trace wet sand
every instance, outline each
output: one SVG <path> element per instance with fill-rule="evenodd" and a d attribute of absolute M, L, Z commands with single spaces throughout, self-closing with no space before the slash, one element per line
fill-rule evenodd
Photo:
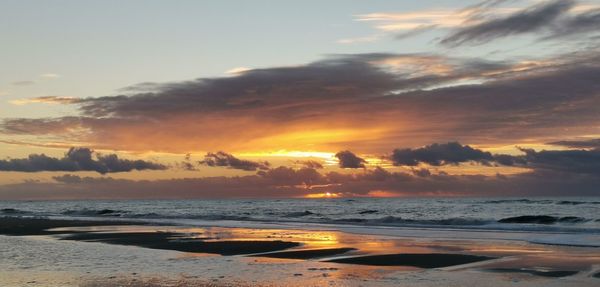
<path fill-rule="evenodd" d="M 66 227 L 80 227 L 126 225 L 135 225 L 140 223 L 128 222 L 71 220 L 54 220 L 38 218 L 2 218 L 0 222 L 0 234 L 9 235 L 59 235 L 61 240 L 72 240 L 98 242 L 111 244 L 132 245 L 146 248 L 172 250 L 184 252 L 207 253 L 226 255 L 250 254 L 277 251 L 300 245 L 294 242 L 286 242 L 278 240 L 270 241 L 203 241 L 207 238 L 188 238 L 187 234 L 182 233 L 157 231 L 151 232 L 126 232 L 104 233 L 86 232 L 64 229 Z"/>
<path fill-rule="evenodd" d="M 20 250 L 5 250 L 15 253 L 0 262 L 0 268 L 4 267 L 12 279 L 19 284 L 9 284 L 0 280 L 5 286 L 64 286 L 66 281 L 53 285 L 50 278 L 27 281 L 29 277 L 36 278 L 48 270 L 59 268 L 50 274 L 73 273 L 75 277 L 68 282 L 83 286 L 317 286 L 337 284 L 347 286 L 394 286 L 401 282 L 408 286 L 439 286 L 439 282 L 449 280 L 459 286 L 472 286 L 469 276 L 480 278 L 495 278 L 484 286 L 510 286 L 515 280 L 525 282 L 524 286 L 552 286 L 553 280 L 561 279 L 559 286 L 594 286 L 598 281 L 600 254 L 597 249 L 530 244 L 521 242 L 478 240 L 427 240 L 359 234 L 322 230 L 266 229 L 223 227 L 199 227 L 156 225 L 146 225 L 135 222 L 80 220 L 59 220 L 36 218 L 0 218 L 0 234 L 24 239 L 17 246 L 28 249 L 37 244 L 47 244 L 34 257 L 48 250 L 54 250 L 47 255 L 51 263 L 33 262 L 25 269 L 9 258 L 30 258 L 19 254 Z M 102 249 L 103 259 L 97 262 L 92 258 L 97 252 L 84 255 L 87 248 Z M 105 265 L 106 271 L 85 266 L 90 266 Z M 73 253 L 72 257 L 61 259 L 62 253 Z M 196 274 L 192 276 L 184 275 L 181 270 Z M 137 259 L 129 258 L 130 254 L 139 254 Z M 159 256 L 167 256 L 166 262 Z"/>
<path fill-rule="evenodd" d="M 217 241 L 204 241 L 204 238 L 188 238 L 186 234 L 170 232 L 138 232 L 136 233 L 91 233 L 75 234 L 60 238 L 63 240 L 73 240 L 99 242 L 111 244 L 130 245 L 147 248 L 179 251 L 184 252 L 217 254 L 224 255 L 236 255 L 269 252 L 287 249 L 293 247 L 299 246 L 299 243 L 281 241 L 277 240 L 273 241 L 231 241 L 227 240 Z"/>
<path fill-rule="evenodd" d="M 334 259 L 327 262 L 367 265 L 376 266 L 409 266 L 423 268 L 436 268 L 452 266 L 465 264 L 488 260 L 495 259 L 494 257 L 480 256 L 461 254 L 446 254 L 440 253 L 438 254 L 430 253 L 424 254 L 394 254 L 376 255 Z"/>
<path fill-rule="evenodd" d="M 314 259 L 326 257 L 331 257 L 337 255 L 345 254 L 352 251 L 357 250 L 354 248 L 331 248 L 327 249 L 311 249 L 307 250 L 287 251 L 268 253 L 258 254 L 252 256 L 259 257 L 279 258 L 286 259 Z"/>
<path fill-rule="evenodd" d="M 486 271 L 504 273 L 521 273 L 539 276 L 547 277 L 558 278 L 575 275 L 580 272 L 578 271 L 559 270 L 557 271 L 547 271 L 531 269 L 506 268 L 493 268 L 491 269 L 486 269 Z"/>
<path fill-rule="evenodd" d="M 63 220 L 57 219 L 35 218 L 1 217 L 0 220 L 0 234 L 7 235 L 49 235 L 62 233 L 59 231 L 52 231 L 48 229 L 67 227 L 103 226 L 110 225 L 130 225 L 141 224 L 138 222 L 114 221 L 75 220 Z"/>

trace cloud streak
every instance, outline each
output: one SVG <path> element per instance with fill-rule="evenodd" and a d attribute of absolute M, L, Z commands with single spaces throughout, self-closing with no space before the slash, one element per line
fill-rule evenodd
<path fill-rule="evenodd" d="M 551 142 L 547 143 L 553 145 L 563 146 L 571 148 L 583 148 L 600 149 L 600 139 L 591 139 L 587 140 L 568 140 Z"/>
<path fill-rule="evenodd" d="M 439 43 L 449 46 L 458 46 L 466 44 L 472 44 L 477 45 L 486 43 L 495 39 L 513 35 L 521 34 L 538 31 L 543 28 L 545 28 L 559 17 L 567 12 L 575 5 L 575 1 L 567 0 L 560 0 L 539 4 L 534 6 L 502 18 L 498 18 L 481 22 L 477 24 L 461 28 L 442 39 Z"/>
<path fill-rule="evenodd" d="M 237 158 L 231 154 L 226 153 L 221 151 L 215 153 L 211 152 L 207 153 L 202 161 L 199 162 L 200 164 L 205 165 L 212 167 L 225 167 L 234 169 L 238 169 L 248 171 L 265 170 L 269 170 L 270 163 L 266 161 L 261 162 L 257 161 L 253 161 L 245 160 Z"/>
<path fill-rule="evenodd" d="M 59 104 L 74 104 L 79 102 L 82 100 L 72 97 L 49 96 L 41 96 L 43 97 L 39 97 L 20 99 L 10 101 L 11 104 L 18 105 L 23 105 L 35 103 Z"/>
<path fill-rule="evenodd" d="M 568 17 L 556 25 L 552 26 L 550 35 L 546 36 L 544 39 L 548 40 L 552 39 L 563 38 L 573 38 L 585 33 L 592 35 L 597 35 L 600 28 L 600 9 L 596 8 L 589 11 L 585 11 L 579 14 Z"/>

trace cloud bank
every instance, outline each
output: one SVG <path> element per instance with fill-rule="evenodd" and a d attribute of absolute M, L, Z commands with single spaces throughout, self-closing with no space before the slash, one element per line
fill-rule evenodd
<path fill-rule="evenodd" d="M 27 182 L 0 186 L 0 197 L 4 199 L 67 199 L 96 198 L 100 199 L 151 198 L 258 198 L 304 197 L 310 194 L 330 192 L 349 197 L 374 196 L 521 196 L 525 194 L 531 196 L 543 196 L 564 195 L 571 196 L 598 195 L 597 187 L 600 183 L 600 176 L 588 174 L 543 170 L 514 175 L 483 176 L 479 175 L 450 175 L 427 170 L 419 170 L 413 173 L 391 172 L 381 168 L 367 169 L 357 174 L 344 174 L 335 172 L 321 173 L 311 168 L 294 169 L 287 167 L 279 167 L 265 171 L 260 171 L 255 175 L 235 177 L 215 177 L 162 180 L 134 180 L 116 179 L 108 177 L 97 178 L 66 175 L 55 177 L 55 183 Z"/>
<path fill-rule="evenodd" d="M 506 61 L 495 62 L 478 59 L 460 59 L 428 54 L 366 54 L 334 56 L 302 66 L 254 69 L 232 77 L 206 78 L 189 81 L 161 84 L 146 83 L 127 89 L 124 95 L 83 99 L 73 104 L 79 107 L 80 114 L 65 117 L 4 119 L 0 124 L 0 132 L 14 136 L 52 136 L 56 142 L 87 142 L 94 148 L 139 151 L 156 151 L 186 153 L 200 150 L 257 151 L 286 149 L 291 150 L 317 149 L 338 150 L 348 147 L 370 153 L 384 152 L 399 142 L 414 146 L 452 139 L 472 143 L 513 143 L 525 139 L 556 140 L 555 131 L 561 129 L 561 138 L 600 133 L 597 123 L 600 117 L 595 108 L 600 101 L 600 52 L 586 51 L 535 63 L 525 63 Z M 462 80 L 470 83 L 458 85 Z"/>

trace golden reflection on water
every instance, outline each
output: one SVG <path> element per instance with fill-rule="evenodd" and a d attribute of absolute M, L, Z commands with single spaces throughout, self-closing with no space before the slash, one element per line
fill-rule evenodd
<path fill-rule="evenodd" d="M 309 231 L 295 230 L 273 229 L 259 229 L 208 227 L 206 228 L 189 228 L 177 230 L 178 232 L 182 232 L 192 234 L 191 238 L 210 238 L 205 241 L 231 240 L 242 241 L 271 240 L 291 241 L 301 243 L 303 247 L 318 248 L 325 248 L 338 247 L 341 243 L 339 239 L 341 233 L 332 231 Z"/>
<path fill-rule="evenodd" d="M 524 268 L 533 267 L 542 267 L 548 269 L 574 269 L 583 270 L 594 264 L 600 264 L 600 257 L 595 253 L 587 253 L 585 249 L 532 244 L 524 242 L 518 242 L 483 240 L 445 240 L 404 238 L 346 233 L 335 231 L 322 230 L 266 229 L 212 227 L 151 226 L 119 226 L 74 227 L 55 229 L 54 230 L 86 232 L 169 232 L 183 234 L 185 238 L 207 241 L 285 241 L 301 243 L 300 245 L 289 250 L 340 248 L 350 247 L 357 250 L 337 256 L 406 253 L 456 253 L 491 256 L 496 257 L 504 257 L 504 260 L 483 262 L 478 267 L 485 268 L 512 267 Z M 333 264 L 337 268 L 335 272 L 330 272 L 332 277 L 341 278 L 364 272 L 368 273 L 377 270 L 414 270 L 419 268 L 409 267 L 376 267 Z M 256 257 L 244 259 L 256 263 L 277 263 L 295 261 L 293 259 L 262 258 Z M 181 253 L 179 258 L 208 256 L 207 254 L 191 253 Z"/>

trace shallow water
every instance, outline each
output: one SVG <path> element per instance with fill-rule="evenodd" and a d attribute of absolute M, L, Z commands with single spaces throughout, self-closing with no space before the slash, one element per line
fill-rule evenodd
<path fill-rule="evenodd" d="M 369 235 L 346 232 L 318 226 L 314 229 L 286 228 L 272 224 L 271 228 L 193 227 L 179 226 L 103 226 L 63 228 L 62 231 L 95 232 L 168 231 L 226 240 L 287 240 L 302 243 L 297 249 L 352 247 L 357 251 L 338 256 L 359 256 L 373 254 L 430 253 L 474 254 L 495 257 L 500 259 L 442 268 L 428 269 L 400 266 L 385 267 L 330 263 L 325 261 L 332 258 L 304 260 L 261 257 L 211 255 L 144 248 L 95 242 L 65 241 L 49 236 L 0 236 L 0 271 L 0 286 L 136 286 L 135 281 L 145 286 L 152 282 L 156 286 L 190 286 L 194 284 L 215 283 L 211 286 L 399 286 L 446 286 L 450 283 L 456 286 L 513 286 L 517 283 L 527 286 L 595 286 L 598 282 L 590 274 L 597 272 L 600 256 L 597 248 L 588 248 L 532 244 L 518 239 L 538 234 L 530 232 L 511 233 L 512 239 L 498 239 L 494 232 L 485 232 L 400 228 L 391 228 L 396 236 Z M 502 273 L 497 270 L 527 268 L 535 270 L 576 271 L 576 274 L 559 279 L 533 275 L 522 272 Z M 400 234 L 411 235 L 415 237 L 404 237 Z M 507 237 L 508 231 L 501 236 Z M 486 235 L 494 239 L 485 239 Z"/>

